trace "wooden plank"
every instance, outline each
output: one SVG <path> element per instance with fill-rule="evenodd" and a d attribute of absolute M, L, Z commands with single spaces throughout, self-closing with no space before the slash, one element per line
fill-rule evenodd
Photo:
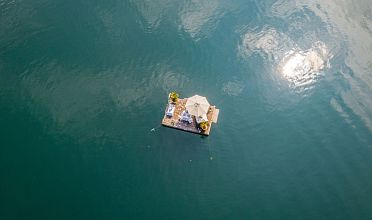
<path fill-rule="evenodd" d="M 215 109 L 213 113 L 212 120 L 212 122 L 217 123 L 219 114 L 219 109 Z"/>

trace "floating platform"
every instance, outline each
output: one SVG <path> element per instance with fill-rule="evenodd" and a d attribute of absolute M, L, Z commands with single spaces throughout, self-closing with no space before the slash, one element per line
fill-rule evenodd
<path fill-rule="evenodd" d="M 206 115 L 207 115 L 208 123 L 207 129 L 204 131 L 201 129 L 199 127 L 194 116 L 192 116 L 192 122 L 190 123 L 180 120 L 181 116 L 181 114 L 185 109 L 186 111 L 186 106 L 187 98 L 183 98 L 185 99 L 178 99 L 176 103 L 171 103 L 175 105 L 175 109 L 172 117 L 168 116 L 165 113 L 162 121 L 162 125 L 168 127 L 198 134 L 207 136 L 210 134 L 212 122 L 217 123 L 219 113 L 219 109 L 218 109 L 214 106 L 210 106 L 208 111 Z M 169 101 L 165 109 L 168 109 L 169 104 L 171 104 Z"/>

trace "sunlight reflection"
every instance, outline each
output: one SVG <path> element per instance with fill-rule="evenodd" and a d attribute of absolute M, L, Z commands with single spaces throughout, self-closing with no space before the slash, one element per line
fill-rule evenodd
<path fill-rule="evenodd" d="M 331 56 L 325 44 L 321 42 L 317 42 L 313 47 L 308 50 L 304 51 L 297 49 L 293 49 L 286 53 L 286 54 L 279 64 L 279 71 L 285 79 L 286 79 L 295 86 L 303 86 L 314 83 L 321 74 L 321 72 L 324 68 L 329 67 L 329 60 Z"/>
<path fill-rule="evenodd" d="M 330 67 L 329 60 L 333 57 L 329 49 L 324 42 L 316 42 L 310 45 L 310 49 L 304 50 L 292 39 L 287 35 L 271 27 L 265 27 L 259 31 L 251 31 L 245 34 L 242 39 L 242 44 L 239 48 L 240 54 L 244 57 L 248 57 L 255 53 L 259 54 L 263 58 L 277 70 L 284 79 L 289 82 L 290 86 L 299 87 L 305 87 L 304 89 L 310 88 L 313 83 L 317 81 L 323 70 Z"/>

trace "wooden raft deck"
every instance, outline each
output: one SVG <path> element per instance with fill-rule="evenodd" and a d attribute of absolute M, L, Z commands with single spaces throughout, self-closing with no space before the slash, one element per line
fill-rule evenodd
<path fill-rule="evenodd" d="M 219 111 L 215 106 L 210 106 L 209 110 L 207 114 L 208 124 L 207 130 L 205 131 L 204 131 L 199 128 L 198 127 L 194 116 L 192 116 L 193 121 L 190 124 L 186 122 L 184 122 L 180 120 L 181 116 L 180 117 L 181 113 L 187 108 L 185 106 L 187 101 L 187 97 L 183 99 L 178 99 L 175 105 L 175 110 L 173 116 L 171 117 L 164 115 L 162 122 L 162 125 L 165 126 L 181 130 L 198 134 L 207 136 L 210 134 L 212 122 L 217 123 L 217 122 Z M 167 109 L 169 104 L 167 104 L 166 109 Z"/>

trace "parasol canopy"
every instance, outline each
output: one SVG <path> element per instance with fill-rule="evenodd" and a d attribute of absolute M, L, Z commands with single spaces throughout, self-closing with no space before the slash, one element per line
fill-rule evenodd
<path fill-rule="evenodd" d="M 201 96 L 197 95 L 191 96 L 193 97 L 188 98 L 185 106 L 187 111 L 192 115 L 196 116 L 197 117 L 202 116 L 207 113 L 210 106 L 209 102 L 207 101 L 206 97 Z"/>

